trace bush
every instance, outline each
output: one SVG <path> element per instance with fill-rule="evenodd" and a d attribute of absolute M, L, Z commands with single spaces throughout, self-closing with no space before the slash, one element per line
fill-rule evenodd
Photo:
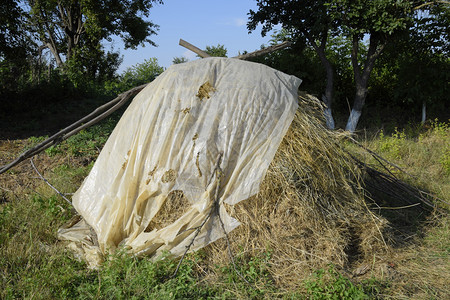
<path fill-rule="evenodd" d="M 151 58 L 126 69 L 116 82 L 110 81 L 105 83 L 105 89 L 107 93 L 118 94 L 132 88 L 152 81 L 163 72 L 164 72 L 164 68 L 158 65 L 158 60 L 155 58 Z"/>

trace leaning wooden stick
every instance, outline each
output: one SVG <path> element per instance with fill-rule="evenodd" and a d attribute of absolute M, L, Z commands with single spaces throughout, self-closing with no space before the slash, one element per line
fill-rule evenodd
<path fill-rule="evenodd" d="M 179 40 L 179 45 L 180 45 L 192 51 L 197 54 L 201 57 L 204 58 L 211 57 L 211 56 L 202 50 L 195 46 L 182 39 Z"/>
<path fill-rule="evenodd" d="M 259 50 L 249 53 L 233 57 L 239 59 L 244 60 L 252 58 L 263 55 L 279 50 L 283 49 L 292 45 L 292 43 L 288 41 L 284 41 L 283 43 L 275 45 Z"/>
<path fill-rule="evenodd" d="M 276 45 L 270 46 L 266 48 L 249 53 L 233 57 L 234 58 L 244 60 L 252 58 L 273 52 L 279 50 L 283 49 L 292 45 L 292 43 L 288 41 Z M 182 39 L 180 39 L 179 44 L 180 45 L 192 51 L 200 56 L 200 57 L 205 58 L 210 57 L 210 55 L 205 52 L 197 47 L 193 45 Z"/>
<path fill-rule="evenodd" d="M 122 106 L 131 98 L 143 89 L 148 84 L 145 84 L 129 90 L 119 95 L 113 100 L 97 108 L 93 112 L 58 132 L 36 146 L 24 152 L 12 162 L 0 168 L 0 175 L 28 158 L 32 157 L 53 145 L 57 144 L 75 134 L 107 117 Z"/>

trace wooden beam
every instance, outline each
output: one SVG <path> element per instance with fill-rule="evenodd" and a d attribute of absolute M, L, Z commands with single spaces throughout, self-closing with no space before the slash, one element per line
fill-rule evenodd
<path fill-rule="evenodd" d="M 286 41 L 284 42 L 276 45 L 270 46 L 266 48 L 249 53 L 233 57 L 234 58 L 240 59 L 244 60 L 259 56 L 272 52 L 283 49 L 292 45 L 292 43 L 288 41 Z"/>
<path fill-rule="evenodd" d="M 288 41 L 276 45 L 270 46 L 266 48 L 249 53 L 246 54 L 233 57 L 234 58 L 240 59 L 244 60 L 263 55 L 272 52 L 283 49 L 292 45 L 292 43 Z M 195 46 L 182 39 L 180 39 L 179 44 L 180 45 L 192 51 L 197 54 L 202 58 L 211 57 L 211 56 L 202 50 Z"/>
<path fill-rule="evenodd" d="M 192 51 L 197 54 L 201 57 L 204 58 L 211 57 L 211 56 L 202 50 L 182 39 L 180 39 L 179 44 L 180 45 Z"/>

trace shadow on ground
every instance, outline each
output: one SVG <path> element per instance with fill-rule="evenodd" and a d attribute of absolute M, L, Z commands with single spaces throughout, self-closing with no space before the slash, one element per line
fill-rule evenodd
<path fill-rule="evenodd" d="M 100 106 L 115 98 L 113 97 L 100 97 L 89 99 L 75 99 L 75 98 L 56 100 L 48 100 L 37 98 L 31 99 L 14 99 L 16 100 L 1 99 L 0 104 L 0 139 L 21 139 L 28 138 L 32 136 L 38 136 L 51 135 L 55 133 L 87 115 Z"/>
<path fill-rule="evenodd" d="M 388 232 L 388 236 L 395 247 L 402 247 L 412 244 L 416 238 L 420 238 L 424 231 L 424 227 L 427 225 L 440 209 L 432 206 L 436 204 L 436 199 L 428 195 L 427 191 L 422 191 L 404 182 L 387 180 L 379 177 L 371 177 L 366 179 L 365 186 L 369 196 L 369 200 L 372 211 L 389 221 Z"/>

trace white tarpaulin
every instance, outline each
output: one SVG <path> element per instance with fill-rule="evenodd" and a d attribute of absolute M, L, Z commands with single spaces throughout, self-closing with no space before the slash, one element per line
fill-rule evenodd
<path fill-rule="evenodd" d="M 59 230 L 60 238 L 87 243 L 89 230 L 84 221 L 92 227 L 96 234 L 100 251 L 104 253 L 123 245 L 134 253 L 152 255 L 168 249 L 173 255 L 181 255 L 190 243 L 205 218 L 210 217 L 196 237 L 191 250 L 203 247 L 224 235 L 218 216 L 218 211 L 227 233 L 239 225 L 238 221 L 230 217 L 222 203 L 233 205 L 257 193 L 261 182 L 274 155 L 294 116 L 297 106 L 297 89 L 302 80 L 260 64 L 225 58 L 207 58 L 191 62 L 171 66 L 136 96 L 115 128 L 100 154 L 90 173 L 73 197 L 73 205 L 84 220 L 72 227 Z M 189 205 L 177 219 L 163 227 L 154 226 L 152 221 L 166 201 L 174 199 L 168 196 L 173 190 L 183 194 Z M 217 209 L 210 209 L 216 204 Z"/>

